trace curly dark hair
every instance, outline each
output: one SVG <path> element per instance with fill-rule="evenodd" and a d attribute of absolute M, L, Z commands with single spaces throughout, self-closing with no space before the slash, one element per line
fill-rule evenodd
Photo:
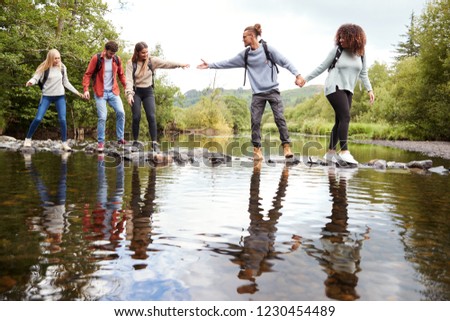
<path fill-rule="evenodd" d="M 339 40 L 340 38 L 344 39 L 347 44 L 348 44 L 348 48 L 347 48 L 350 52 L 359 56 L 364 56 L 365 50 L 366 40 L 366 36 L 364 30 L 359 26 L 355 24 L 342 24 L 338 29 L 335 36 L 335 44 L 339 46 L 340 44 Z"/>
<path fill-rule="evenodd" d="M 118 51 L 118 47 L 119 47 L 117 43 L 118 42 L 112 41 L 108 41 L 105 45 L 105 50 L 109 50 L 115 53 L 116 52 Z"/>

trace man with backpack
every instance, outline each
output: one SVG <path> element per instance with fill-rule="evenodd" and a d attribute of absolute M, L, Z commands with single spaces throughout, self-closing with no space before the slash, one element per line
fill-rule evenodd
<path fill-rule="evenodd" d="M 97 132 L 98 138 L 98 151 L 103 153 L 105 140 L 105 130 L 107 115 L 107 103 L 113 108 L 116 114 L 116 132 L 118 144 L 124 144 L 128 143 L 124 139 L 125 114 L 123 104 L 120 97 L 120 91 L 118 81 L 119 80 L 125 89 L 126 85 L 126 80 L 124 71 L 120 59 L 116 54 L 118 50 L 118 44 L 113 41 L 108 41 L 103 52 L 96 54 L 92 57 L 84 75 L 82 83 L 84 90 L 84 98 L 90 99 L 89 89 L 91 78 L 93 81 L 93 86 L 94 96 L 96 103 L 98 118 Z"/>
<path fill-rule="evenodd" d="M 257 41 L 262 32 L 260 23 L 253 26 L 249 26 L 244 30 L 243 37 L 244 47 L 250 47 L 241 52 L 232 59 L 214 63 L 208 63 L 205 61 L 196 68 L 203 69 L 223 69 L 243 67 L 248 74 L 248 76 L 252 90 L 251 115 L 252 139 L 252 143 L 254 147 L 253 158 L 256 161 L 261 161 L 263 157 L 261 149 L 261 122 L 266 103 L 269 102 L 274 115 L 275 122 L 278 128 L 283 149 L 284 156 L 291 159 L 293 155 L 290 148 L 290 141 L 286 121 L 283 113 L 284 109 L 280 94 L 278 87 L 277 75 L 278 71 L 277 65 L 287 69 L 295 76 L 297 85 L 303 84 L 304 80 L 292 63 L 290 62 L 277 51 L 273 47 L 269 47 L 263 40 Z"/>

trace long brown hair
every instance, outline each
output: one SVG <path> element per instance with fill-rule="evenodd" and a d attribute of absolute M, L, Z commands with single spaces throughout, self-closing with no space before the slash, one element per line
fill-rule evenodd
<path fill-rule="evenodd" d="M 56 49 L 50 49 L 47 54 L 46 60 L 44 61 L 37 67 L 36 72 L 37 73 L 42 73 L 53 66 L 55 56 L 60 55 L 59 51 Z M 60 59 L 60 63 L 59 66 L 61 69 L 62 65 L 62 61 Z"/>
<path fill-rule="evenodd" d="M 364 56 L 365 53 L 366 37 L 364 30 L 359 26 L 355 24 L 342 24 L 338 29 L 335 36 L 335 44 L 339 46 L 340 44 L 339 40 L 340 38 L 344 39 L 348 46 L 347 50 L 356 55 L 360 56 Z"/>
<path fill-rule="evenodd" d="M 131 59 L 131 60 L 133 63 L 137 63 L 138 61 L 139 56 L 139 52 L 143 50 L 144 49 L 148 49 L 148 45 L 144 42 L 137 42 L 135 46 L 133 55 Z M 148 55 L 139 72 L 139 76 L 140 75 L 145 72 L 146 68 L 143 68 L 148 65 L 149 58 L 150 56 Z"/>

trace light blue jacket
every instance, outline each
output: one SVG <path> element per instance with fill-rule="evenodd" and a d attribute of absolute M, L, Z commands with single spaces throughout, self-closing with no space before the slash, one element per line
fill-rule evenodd
<path fill-rule="evenodd" d="M 367 59 L 364 57 L 356 56 L 349 53 L 344 49 L 334 68 L 330 70 L 325 82 L 324 92 L 326 96 L 336 91 L 336 86 L 341 90 L 347 90 L 353 93 L 358 78 L 360 78 L 367 91 L 371 91 L 372 87 L 368 76 L 368 72 L 366 64 Z M 337 48 L 337 45 L 328 55 L 324 61 L 315 69 L 304 78 L 308 82 L 315 78 L 327 70 L 334 60 Z"/>
<path fill-rule="evenodd" d="M 247 69 L 249 79 L 253 94 L 264 93 L 278 88 L 279 84 L 277 78 L 277 73 L 274 66 L 272 71 L 272 64 L 267 61 L 263 46 L 262 44 L 255 50 L 250 50 L 248 54 Z M 245 50 L 238 54 L 238 55 L 231 59 L 208 64 L 209 68 L 214 69 L 225 69 L 245 67 L 244 58 Z M 271 54 L 273 59 L 276 64 L 290 71 L 295 77 L 299 74 L 297 70 L 291 62 L 290 62 L 275 49 L 272 47 L 268 46 L 268 49 Z"/>

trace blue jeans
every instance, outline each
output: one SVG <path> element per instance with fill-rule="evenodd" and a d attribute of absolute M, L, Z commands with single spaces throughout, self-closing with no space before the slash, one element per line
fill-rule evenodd
<path fill-rule="evenodd" d="M 98 123 L 97 127 L 98 133 L 98 142 L 105 142 L 105 130 L 107 115 L 107 108 L 106 103 L 108 103 L 114 110 L 116 114 L 116 131 L 117 139 L 120 140 L 124 138 L 125 114 L 122 102 L 120 96 L 116 96 L 112 91 L 105 91 L 103 97 L 99 97 L 95 95 L 95 99 L 96 103 L 98 118 Z"/>
<path fill-rule="evenodd" d="M 32 138 L 33 135 L 41 122 L 51 103 L 55 103 L 56 108 L 58 115 L 58 120 L 60 125 L 61 131 L 62 140 L 64 143 L 67 139 L 66 113 L 66 105 L 65 96 L 63 95 L 61 96 L 42 96 L 39 104 L 37 114 L 34 119 L 30 125 L 26 138 Z"/>

